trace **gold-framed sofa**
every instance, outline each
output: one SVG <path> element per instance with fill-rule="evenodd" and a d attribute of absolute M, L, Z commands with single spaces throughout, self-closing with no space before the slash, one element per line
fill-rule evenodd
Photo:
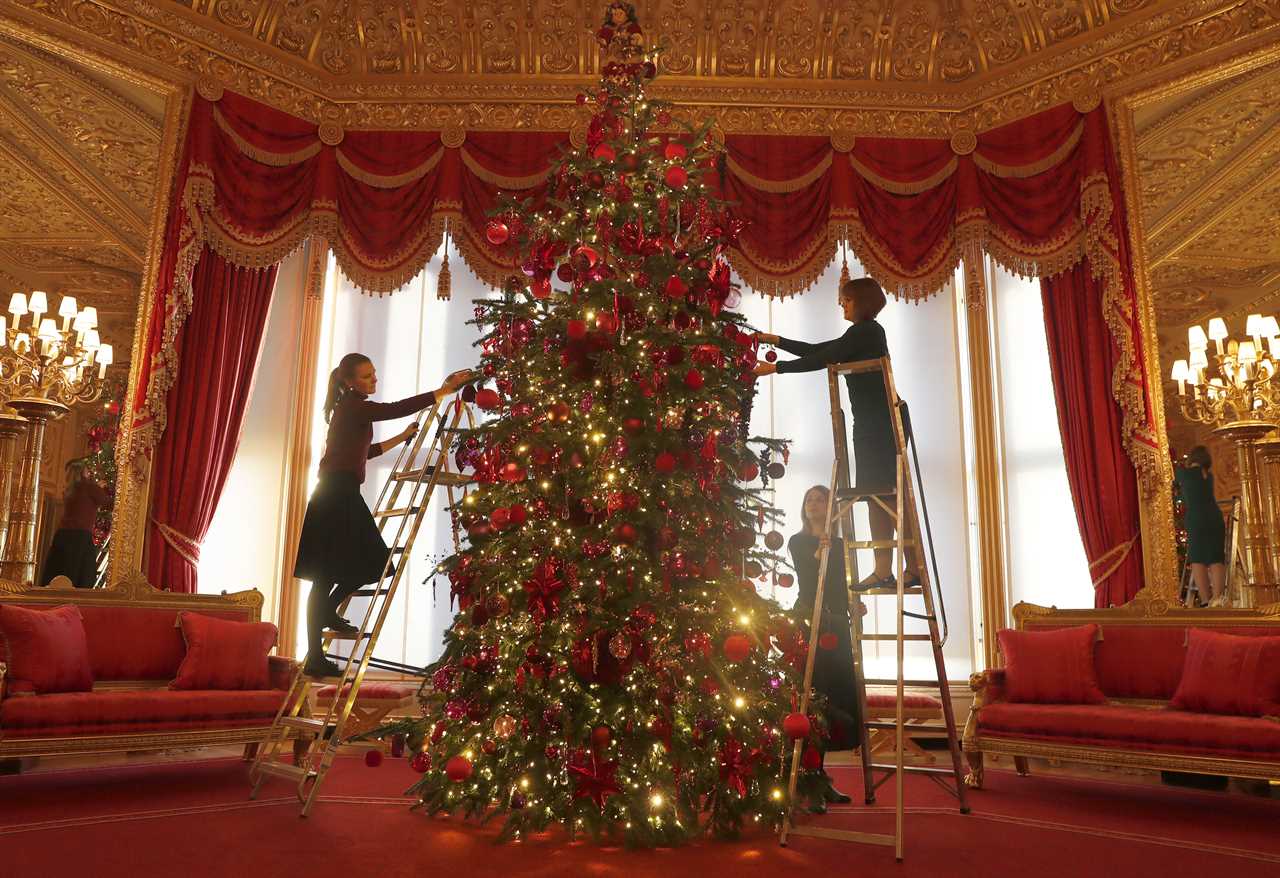
<path fill-rule="evenodd" d="M 0 603 L 35 609 L 51 609 L 65 605 L 77 606 L 83 619 L 94 682 L 93 691 L 36 695 L 18 692 L 5 685 L 7 648 L 0 637 L 0 761 L 10 772 L 21 766 L 23 757 L 245 744 L 245 757 L 251 756 L 288 692 L 298 663 L 292 659 L 269 655 L 270 689 L 257 691 L 171 690 L 169 686 L 186 652 L 177 613 L 187 611 L 240 621 L 259 622 L 264 596 L 255 590 L 219 594 L 178 594 L 155 589 L 138 573 L 107 589 L 64 589 L 25 587 L 0 582 Z"/>
<path fill-rule="evenodd" d="M 971 767 L 966 782 L 977 789 L 983 784 L 984 754 L 1012 756 L 1018 774 L 1027 774 L 1029 756 L 1108 766 L 1263 779 L 1280 778 L 1280 720 L 1275 717 L 1231 716 L 1183 711 L 1168 706 L 1181 677 L 1190 629 L 1199 628 L 1233 634 L 1280 636 L 1280 604 L 1254 609 L 1188 609 L 1162 599 L 1138 600 L 1120 608 L 1066 610 L 1021 603 L 1013 609 L 1016 630 L 1046 630 L 1089 624 L 1100 626 L 1094 653 L 1097 679 L 1108 703 L 1100 705 L 1011 703 L 1004 695 L 1005 669 L 990 669 L 970 677 L 975 698 L 964 730 L 963 749 Z"/>

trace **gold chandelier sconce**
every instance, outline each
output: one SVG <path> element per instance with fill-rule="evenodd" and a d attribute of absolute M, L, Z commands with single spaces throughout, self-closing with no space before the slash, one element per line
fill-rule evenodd
<path fill-rule="evenodd" d="M 28 296 L 21 292 L 11 295 L 7 317 L 0 315 L 0 399 L 9 411 L 0 411 L 0 579 L 25 584 L 35 583 L 40 476 L 46 425 L 66 415 L 74 405 L 94 402 L 104 393 L 106 368 L 113 362 L 113 346 L 102 342 L 98 332 L 96 309 L 91 306 L 79 308 L 73 296 L 62 296 L 56 316 L 49 314 L 47 293 L 35 290 Z"/>
<path fill-rule="evenodd" d="M 1186 420 L 1212 427 L 1213 433 L 1235 444 L 1241 483 L 1238 541 L 1244 576 L 1244 597 L 1251 606 L 1280 601 L 1280 572 L 1276 512 L 1280 504 L 1274 493 L 1279 488 L 1274 478 L 1265 478 L 1260 462 L 1259 442 L 1268 447 L 1280 424 L 1280 325 L 1275 316 L 1248 315 L 1243 339 L 1231 339 L 1225 320 L 1218 316 L 1209 321 L 1207 330 L 1198 324 L 1188 328 L 1188 359 L 1175 361 L 1171 378 L 1178 383 L 1181 412 Z M 1214 342 L 1214 356 L 1210 362 L 1209 341 Z"/>

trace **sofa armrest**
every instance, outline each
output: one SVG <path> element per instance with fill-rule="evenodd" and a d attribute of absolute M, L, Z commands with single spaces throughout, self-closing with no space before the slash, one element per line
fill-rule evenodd
<path fill-rule="evenodd" d="M 970 675 L 970 688 L 975 694 L 963 733 L 963 742 L 967 750 L 976 740 L 978 713 L 984 705 L 1003 700 L 1004 696 L 1005 673 L 1004 669 L 988 669 L 988 670 Z"/>
<path fill-rule="evenodd" d="M 271 688 L 288 690 L 292 685 L 293 678 L 300 664 L 295 660 L 287 657 L 272 654 L 268 658 L 269 680 Z"/>

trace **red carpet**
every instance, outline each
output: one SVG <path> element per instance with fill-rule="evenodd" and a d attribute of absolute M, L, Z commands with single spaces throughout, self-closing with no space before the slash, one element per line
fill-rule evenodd
<path fill-rule="evenodd" d="M 1232 795 L 1060 778 L 1023 778 L 988 770 L 989 789 L 973 794 L 971 816 L 958 815 L 945 793 L 924 778 L 910 777 L 906 862 L 896 867 L 889 849 L 805 838 L 780 849 L 775 836 L 762 834 L 734 843 L 707 841 L 676 850 L 630 851 L 544 837 L 502 847 L 491 844 L 493 830 L 410 812 L 399 794 L 413 778 L 402 761 L 367 770 L 359 759 L 339 760 L 310 819 L 300 821 L 290 787 L 272 780 L 255 803 L 247 801 L 247 766 L 236 759 L 55 772 L 0 778 L 0 860 L 5 875 L 37 875 L 47 878 L 186 876 L 371 876 L 394 878 L 454 871 L 456 875 L 601 876 L 761 875 L 854 874 L 864 869 L 889 870 L 896 876 L 1072 876 L 1273 876 L 1280 873 L 1280 802 Z M 875 807 L 845 806 L 818 820 L 828 826 L 886 832 L 891 826 L 891 784 Z M 859 779 L 851 769 L 836 769 L 840 786 L 853 794 Z"/>

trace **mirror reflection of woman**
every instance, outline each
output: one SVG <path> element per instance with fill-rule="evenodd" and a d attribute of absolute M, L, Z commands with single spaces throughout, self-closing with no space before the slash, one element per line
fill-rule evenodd
<path fill-rule="evenodd" d="M 830 736 L 823 749 L 846 749 L 858 746 L 861 713 L 855 678 L 843 545 L 839 538 L 831 539 L 824 585 L 819 634 L 822 639 L 814 660 L 813 688 L 827 699 L 826 720 Z M 826 542 L 829 490 L 826 486 L 816 485 L 806 491 L 802 505 L 801 530 L 790 538 L 788 547 L 797 576 L 798 598 L 791 612 L 807 630 L 812 621 L 817 590 L 821 551 Z M 825 797 L 827 802 L 847 804 L 851 798 L 829 785 Z M 818 805 L 811 810 L 822 812 L 826 806 Z"/>
<path fill-rule="evenodd" d="M 62 515 L 58 528 L 53 537 L 41 574 L 41 586 L 47 586 L 56 576 L 64 576 L 77 588 L 94 588 L 97 578 L 97 549 L 93 541 L 93 532 L 99 511 L 108 499 L 104 485 L 89 477 L 85 470 L 85 460 L 81 458 L 67 462 L 68 486 L 65 496 Z"/>
<path fill-rule="evenodd" d="M 307 611 L 309 650 L 303 667 L 308 675 L 320 677 L 338 676 L 342 670 L 322 652 L 322 630 L 353 634 L 358 628 L 339 615 L 338 608 L 344 600 L 361 587 L 380 580 L 390 552 L 359 489 L 365 478 L 366 461 L 412 439 L 418 429 L 415 422 L 385 441 L 373 443 L 373 422 L 408 417 L 432 405 L 438 397 L 451 394 L 474 377 L 468 370 L 449 374 L 441 388 L 387 404 L 368 399 L 377 389 L 377 375 L 373 363 L 363 354 L 351 353 L 344 356 L 330 376 L 324 409 L 328 426 L 324 453 L 319 465 L 319 482 L 307 505 L 294 571 L 295 577 L 312 581 Z"/>
<path fill-rule="evenodd" d="M 1192 449 L 1185 457 L 1175 473 L 1185 508 L 1184 523 L 1187 534 L 1187 559 L 1190 566 L 1192 579 L 1200 598 L 1213 608 L 1226 605 L 1225 526 L 1221 510 L 1215 496 L 1211 457 L 1206 447 L 1200 444 Z"/>

